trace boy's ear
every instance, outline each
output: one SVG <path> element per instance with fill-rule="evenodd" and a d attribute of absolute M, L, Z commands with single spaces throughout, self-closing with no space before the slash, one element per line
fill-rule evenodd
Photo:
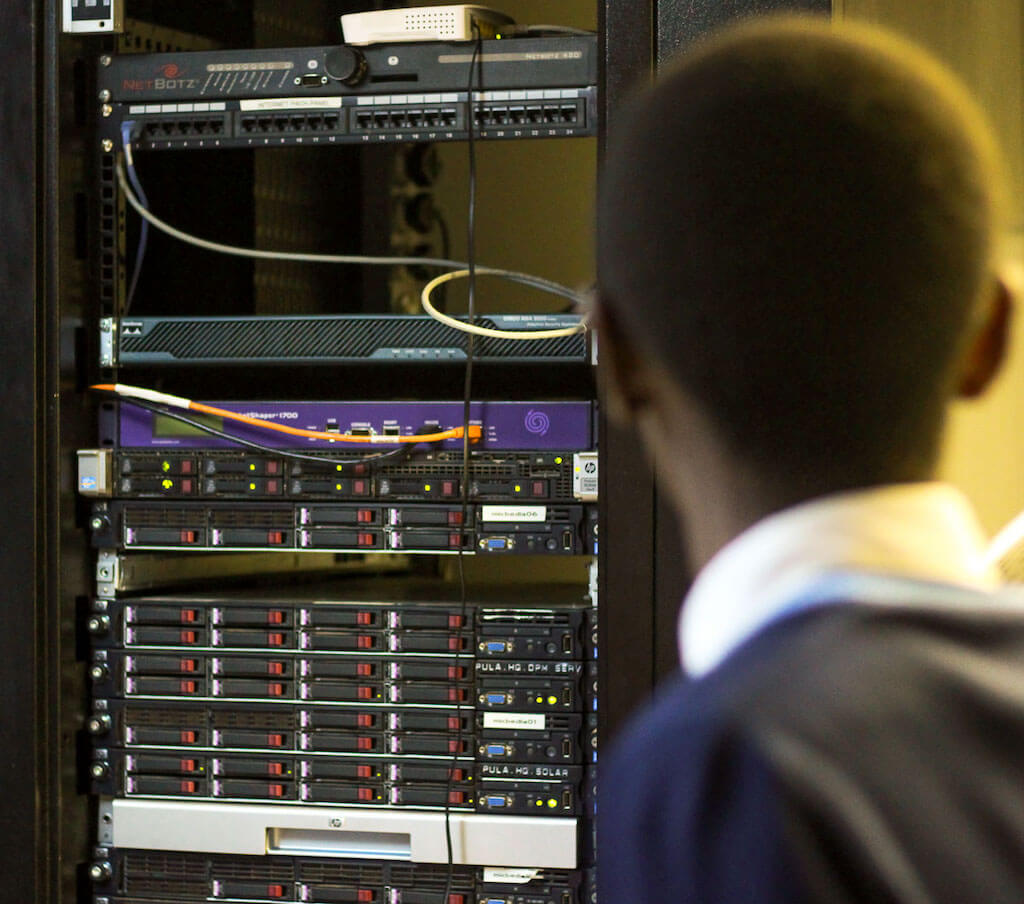
<path fill-rule="evenodd" d="M 1006 355 L 1014 303 L 1014 294 L 1006 280 L 999 276 L 992 283 L 987 304 L 984 309 L 984 318 L 962 357 L 956 395 L 964 398 L 975 398 L 985 391 L 999 371 Z"/>
<path fill-rule="evenodd" d="M 648 370 L 638 355 L 634 345 L 622 331 L 617 318 L 611 308 L 597 300 L 590 320 L 597 333 L 599 362 L 601 367 L 604 404 L 610 417 L 620 424 L 633 423 L 650 404 L 651 398 L 647 382 Z"/>

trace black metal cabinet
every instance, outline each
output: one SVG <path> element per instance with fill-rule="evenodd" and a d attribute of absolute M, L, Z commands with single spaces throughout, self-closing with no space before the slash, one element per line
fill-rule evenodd
<path fill-rule="evenodd" d="M 90 156 L 86 150 L 89 68 L 83 61 L 109 39 L 61 36 L 58 0 L 6 0 L 0 7 L 0 57 L 6 65 L 0 80 L 0 211 L 2 312 L 4 466 L 0 468 L 6 529 L 0 544 L 0 572 L 6 597 L 0 643 L 2 794 L 0 802 L 0 867 L 6 900 L 68 904 L 86 895 L 85 869 L 94 817 L 77 775 L 76 750 L 86 715 L 84 675 L 76 633 L 77 614 L 93 583 L 84 528 L 84 508 L 74 494 L 74 449 L 90 443 L 92 417 L 82 390 L 95 349 L 82 324 L 95 300 L 87 290 L 89 209 L 85 191 Z M 599 568 L 601 658 L 600 689 L 601 735 L 606 741 L 632 708 L 648 696 L 658 676 L 674 667 L 674 617 L 688 578 L 680 540 L 633 434 L 601 423 L 601 536 Z M 675 51 L 728 18 L 785 8 L 829 10 L 828 0 L 752 0 L 626 3 L 609 0 L 599 5 L 603 135 L 616 128 L 615 110 L 622 97 Z M 231 9 L 244 12 L 246 4 L 240 0 Z"/>

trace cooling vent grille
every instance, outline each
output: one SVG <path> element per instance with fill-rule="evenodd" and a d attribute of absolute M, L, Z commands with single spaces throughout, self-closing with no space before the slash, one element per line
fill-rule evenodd
<path fill-rule="evenodd" d="M 427 318 L 374 317 L 362 320 L 350 318 L 294 318 L 215 320 L 160 320 L 139 335 L 132 329 L 121 329 L 119 356 L 121 363 L 131 363 L 133 358 L 163 358 L 182 362 L 218 360 L 227 361 L 364 360 L 376 358 L 415 359 L 419 350 L 440 354 L 440 350 L 456 349 L 464 353 L 467 343 L 466 334 Z M 585 360 L 587 343 L 582 333 L 553 339 L 519 340 L 478 337 L 473 349 L 477 359 L 532 359 Z M 494 321 L 480 317 L 479 324 L 492 328 L 499 326 Z"/>

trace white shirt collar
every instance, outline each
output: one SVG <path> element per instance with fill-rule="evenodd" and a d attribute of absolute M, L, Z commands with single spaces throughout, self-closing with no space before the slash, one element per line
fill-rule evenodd
<path fill-rule="evenodd" d="M 741 644 L 782 613 L 800 592 L 830 572 L 859 571 L 904 575 L 988 590 L 999 584 L 998 572 L 984 560 L 986 538 L 966 497 L 955 488 L 942 483 L 912 483 L 846 492 L 816 499 L 768 516 L 729 542 L 701 570 L 685 600 L 677 626 L 680 655 L 688 673 L 697 678 L 713 669 Z"/>

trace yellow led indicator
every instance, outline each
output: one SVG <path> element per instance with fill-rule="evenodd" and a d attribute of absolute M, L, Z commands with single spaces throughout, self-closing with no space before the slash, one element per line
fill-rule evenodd
<path fill-rule="evenodd" d="M 164 479 L 161 483 L 162 487 L 166 490 L 172 489 L 174 485 L 173 481 L 169 479 Z"/>
<path fill-rule="evenodd" d="M 543 801 L 538 799 L 535 804 L 538 807 L 542 807 L 543 805 Z"/>
<path fill-rule="evenodd" d="M 559 465 L 563 463 L 563 459 L 560 455 L 555 458 L 555 463 Z"/>
<path fill-rule="evenodd" d="M 535 698 L 535 702 L 539 704 L 543 703 L 543 696 L 539 696 Z"/>
<path fill-rule="evenodd" d="M 521 485 L 515 485 L 513 490 L 517 493 L 521 492 L 522 488 L 521 489 Z"/>
<path fill-rule="evenodd" d="M 425 484 L 424 487 L 424 492 L 428 492 L 431 491 L 431 485 L 429 484 Z"/>
<path fill-rule="evenodd" d="M 169 461 L 161 461 L 161 468 L 164 473 L 169 472 L 171 466 Z"/>
<path fill-rule="evenodd" d="M 249 489 L 255 491 L 257 487 L 257 486 L 254 482 L 250 482 L 249 487 Z"/>
<path fill-rule="evenodd" d="M 254 463 L 249 463 L 249 467 L 248 465 L 250 471 L 255 471 L 256 469 L 256 464 Z"/>
<path fill-rule="evenodd" d="M 556 697 L 552 695 L 547 698 L 547 701 L 549 705 L 554 705 L 558 702 Z"/>
<path fill-rule="evenodd" d="M 336 471 L 341 472 L 342 470 L 342 466 L 340 465 L 336 465 Z"/>
<path fill-rule="evenodd" d="M 557 807 L 557 800 L 553 798 L 549 799 L 548 798 L 547 804 L 549 808 L 553 808 Z"/>
<path fill-rule="evenodd" d="M 335 489 L 340 492 L 343 488 L 343 485 L 339 483 L 335 484 Z"/>

